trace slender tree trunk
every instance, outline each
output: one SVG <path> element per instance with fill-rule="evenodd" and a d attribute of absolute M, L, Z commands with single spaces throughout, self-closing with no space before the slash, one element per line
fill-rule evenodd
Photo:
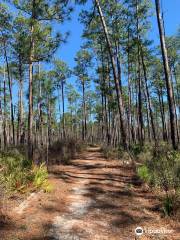
<path fill-rule="evenodd" d="M 159 90 L 159 88 L 157 88 L 157 92 L 158 96 L 160 109 L 161 117 L 163 132 L 163 140 L 166 141 L 167 141 L 168 137 L 167 136 L 167 130 L 165 118 L 164 104 L 163 100 L 162 91 Z"/>
<path fill-rule="evenodd" d="M 109 93 L 107 96 L 108 104 L 107 102 L 108 114 L 108 120 L 109 118 L 108 123 L 109 135 L 108 140 L 108 144 L 111 144 L 112 131 L 111 130 L 112 116 L 111 111 L 110 100 Z M 107 82 L 108 80 L 108 84 L 109 92 L 111 88 L 110 73 L 109 75 L 110 71 L 109 66 L 109 60 L 107 63 L 107 70 L 108 76 L 107 74 L 108 79 Z"/>
<path fill-rule="evenodd" d="M 72 107 L 70 111 L 71 113 L 71 138 L 74 138 L 74 131 L 73 118 L 73 112 Z M 73 103 L 71 100 L 70 104 L 72 105 Z"/>
<path fill-rule="evenodd" d="M 4 149 L 3 148 L 3 143 L 2 145 L 3 142 L 3 138 L 2 140 L 3 134 L 2 135 L 3 132 L 3 118 L 2 103 L 2 98 L 1 91 L 2 93 L 2 88 L 1 83 L 2 85 L 1 79 L 0 77 L 0 150 Z"/>
<path fill-rule="evenodd" d="M 110 56 L 113 73 L 115 85 L 117 97 L 119 113 L 120 119 L 121 127 L 122 143 L 125 149 L 129 148 L 128 147 L 127 139 L 127 135 L 125 123 L 125 113 L 124 108 L 123 101 L 119 84 L 118 73 L 117 75 L 116 65 L 112 49 L 112 45 L 111 44 L 107 27 L 103 13 L 100 5 L 99 0 L 95 0 L 95 1 L 98 11 L 100 17 L 104 32 L 108 48 L 109 54 Z"/>
<path fill-rule="evenodd" d="M 85 92 L 85 85 L 84 80 L 82 80 L 82 84 L 83 98 L 83 140 L 85 140 L 87 136 L 87 126 L 86 111 L 86 107 Z"/>
<path fill-rule="evenodd" d="M 153 138 L 155 142 L 156 145 L 157 143 L 156 131 L 155 127 L 153 113 L 151 100 L 148 86 L 147 73 L 146 66 L 145 64 L 143 50 L 141 45 L 141 55 L 143 70 L 144 74 L 145 86 L 147 98 L 148 107 L 150 116 L 152 130 L 153 136 Z"/>
<path fill-rule="evenodd" d="M 61 103 L 60 105 L 61 100 L 61 96 L 59 95 L 61 95 L 60 91 L 61 89 L 59 85 L 57 86 L 58 90 L 58 103 L 59 117 L 59 140 L 61 137 Z"/>
<path fill-rule="evenodd" d="M 173 89 L 175 89 L 173 80 L 173 76 L 171 72 L 171 80 L 172 84 L 173 96 L 173 100 L 175 112 L 175 119 L 176 125 L 176 129 L 177 143 L 179 143 L 180 136 L 179 133 L 178 123 L 178 119 L 177 108 L 178 110 L 177 104 L 177 100 L 174 93 L 175 93 L 175 90 Z"/>
<path fill-rule="evenodd" d="M 131 88 L 130 70 L 130 49 L 129 51 L 130 45 L 130 36 L 129 25 L 128 27 L 128 46 L 127 50 L 128 64 L 128 111 L 127 115 L 128 119 L 128 128 L 129 142 L 131 145 L 132 137 L 132 127 L 133 129 L 132 122 L 132 112 L 131 107 L 132 103 Z"/>
<path fill-rule="evenodd" d="M 140 50 L 140 43 L 139 26 L 139 19 L 138 15 L 139 11 L 139 4 L 138 0 L 136 0 L 136 22 L 137 40 L 137 47 L 138 65 L 138 97 L 138 108 L 139 126 L 139 130 L 140 144 L 143 145 L 144 139 L 144 126 L 143 121 L 142 104 L 142 91 L 141 93 L 142 87 L 141 71 L 141 67 Z"/>
<path fill-rule="evenodd" d="M 116 55 L 117 69 L 118 76 L 119 82 L 121 92 L 122 94 L 122 82 L 121 71 L 122 73 L 121 69 L 121 65 L 119 53 L 119 45 L 120 44 L 116 43 Z"/>
<path fill-rule="evenodd" d="M 155 0 L 156 6 L 156 12 L 160 38 L 162 55 L 163 61 L 164 71 L 166 84 L 168 101 L 169 106 L 170 120 L 171 134 L 171 138 L 172 144 L 174 149 L 177 149 L 176 132 L 176 131 L 175 110 L 173 102 L 173 93 L 171 81 L 170 76 L 170 70 L 168 60 L 167 50 L 166 48 L 165 37 L 163 29 L 163 24 L 160 9 L 160 2 L 159 0 Z"/>
<path fill-rule="evenodd" d="M 4 102 L 4 107 L 3 122 L 3 128 L 4 144 L 4 148 L 6 148 L 8 142 L 7 139 L 7 106 L 6 91 L 6 69 L 4 65 L 4 82 L 3 86 L 4 84 L 3 88 Z"/>
<path fill-rule="evenodd" d="M 42 102 L 42 87 L 43 81 L 42 83 L 40 79 L 39 88 L 39 96 L 40 94 L 39 99 L 40 103 L 39 101 L 39 105 L 40 117 L 39 115 L 40 119 L 40 137 L 41 147 L 43 147 L 43 141 L 44 143 L 43 138 L 43 117 Z"/>
<path fill-rule="evenodd" d="M 23 86 L 22 65 L 21 59 L 19 56 L 19 101 L 18 118 L 18 129 L 17 140 L 19 144 L 24 143 L 23 134 L 24 136 L 23 132 L 24 130 L 23 113 Z"/>
<path fill-rule="evenodd" d="M 38 90 L 39 94 L 38 99 L 37 110 L 38 108 L 38 144 L 41 148 L 43 146 L 43 142 L 42 131 L 43 126 L 41 125 L 43 125 L 42 116 L 42 89 L 41 74 L 41 66 L 39 61 L 38 64 Z"/>
<path fill-rule="evenodd" d="M 102 116 L 101 123 L 101 137 L 104 142 L 104 98 L 102 88 L 101 90 L 101 112 Z"/>
<path fill-rule="evenodd" d="M 31 37 L 30 38 L 30 45 L 29 64 L 29 104 L 28 123 L 28 156 L 29 160 L 33 161 L 33 70 L 34 52 L 35 43 L 34 38 L 34 22 L 36 19 L 35 13 L 36 5 L 36 0 L 33 0 L 32 5 L 31 23 L 30 28 Z"/>
<path fill-rule="evenodd" d="M 63 117 L 63 138 L 66 138 L 65 125 L 65 108 L 64 93 L 64 83 L 62 79 L 61 81 L 61 93 L 62 97 L 61 95 L 62 99 L 62 105 L 63 115 L 62 113 Z"/>
<path fill-rule="evenodd" d="M 173 65 L 173 69 L 175 81 L 176 87 L 177 100 L 177 104 L 179 113 L 180 115 L 180 91 L 178 83 L 176 69 L 175 65 Z"/>
<path fill-rule="evenodd" d="M 33 65 L 31 61 L 29 64 L 29 106 L 28 123 L 28 147 L 29 151 L 28 152 L 29 160 L 32 160 L 33 154 L 33 142 L 32 138 L 33 136 L 32 137 L 33 130 L 32 132 L 33 128 L 33 85 L 32 87 L 33 83 Z"/>
<path fill-rule="evenodd" d="M 108 81 L 105 70 L 106 69 L 105 64 L 104 58 L 104 54 L 102 46 L 102 43 L 101 45 L 101 54 L 102 70 L 102 82 L 100 83 L 101 87 L 102 103 L 102 117 L 103 121 L 102 126 L 103 128 L 105 125 L 106 134 L 105 132 L 106 138 L 107 143 L 110 143 L 110 137 L 109 130 L 108 119 L 107 102 L 107 79 Z M 104 135 L 102 129 L 102 136 Z"/>
<path fill-rule="evenodd" d="M 51 146 L 51 134 L 52 136 L 51 127 L 51 108 L 50 99 L 48 95 L 47 100 L 47 127 L 48 131 L 47 129 L 48 137 L 47 136 L 48 146 Z"/>
<path fill-rule="evenodd" d="M 151 141 L 151 136 L 150 126 L 150 122 L 149 118 L 150 120 L 149 114 L 150 116 L 150 113 L 148 105 L 148 100 L 147 93 L 145 90 L 145 94 L 143 95 L 145 95 L 145 99 L 146 111 L 147 125 L 148 135 L 148 139 L 150 143 Z"/>
<path fill-rule="evenodd" d="M 11 123 L 12 133 L 13 145 L 15 145 L 15 133 L 14 118 L 13 100 L 12 97 L 12 82 L 10 74 L 10 71 L 8 59 L 7 54 L 5 41 L 4 44 L 4 53 L 6 65 L 7 70 L 8 84 L 9 88 L 10 100 L 11 118 Z"/>
<path fill-rule="evenodd" d="M 180 120 L 179 122 L 180 118 L 179 120 L 180 114 L 180 92 L 178 84 L 176 69 L 175 65 L 173 65 L 173 70 L 175 82 L 176 94 L 177 96 L 175 100 L 176 100 L 177 107 L 176 114 L 177 127 L 178 137 L 179 135 L 178 139 L 180 143 Z"/>

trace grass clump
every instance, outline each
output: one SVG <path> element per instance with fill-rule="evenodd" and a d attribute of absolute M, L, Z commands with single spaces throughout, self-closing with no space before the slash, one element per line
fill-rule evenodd
<path fill-rule="evenodd" d="M 45 163 L 43 163 L 39 166 L 34 166 L 32 170 L 33 182 L 33 186 L 37 189 L 42 189 L 46 192 L 51 192 L 53 190 L 52 186 L 49 182 L 48 180 L 48 176 L 47 165 L 46 167 Z"/>
<path fill-rule="evenodd" d="M 173 214 L 174 210 L 174 199 L 172 195 L 169 196 L 168 194 L 163 200 L 163 213 L 164 211 L 165 216 L 169 216 Z"/>
<path fill-rule="evenodd" d="M 148 167 L 145 165 L 140 166 L 137 170 L 138 176 L 144 181 L 148 183 L 151 181 L 151 177 Z"/>

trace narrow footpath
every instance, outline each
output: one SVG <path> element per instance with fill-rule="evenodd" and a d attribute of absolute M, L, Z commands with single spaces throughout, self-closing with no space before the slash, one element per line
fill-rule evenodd
<path fill-rule="evenodd" d="M 12 219 L 12 224 L 3 229 L 0 228 L 0 239 L 17 240 L 100 240 L 131 240 L 135 239 L 152 240 L 163 240 L 180 239 L 179 231 L 180 227 L 171 220 L 162 217 L 162 213 L 160 209 L 160 205 L 157 199 L 150 190 L 143 185 L 136 176 L 130 164 L 115 160 L 106 160 L 102 155 L 99 148 L 89 148 L 75 159 L 71 161 L 71 164 L 67 166 L 55 166 L 51 169 L 50 180 L 54 187 L 53 192 L 46 194 L 42 192 L 37 193 L 30 196 L 23 202 L 14 208 L 11 214 Z M 145 232 L 140 236 L 136 236 L 135 231 L 136 227 L 142 227 Z M 154 232 L 158 229 L 160 233 Z"/>

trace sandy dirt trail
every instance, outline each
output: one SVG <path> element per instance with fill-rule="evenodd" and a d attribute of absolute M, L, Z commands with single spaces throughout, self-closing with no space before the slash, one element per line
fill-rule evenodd
<path fill-rule="evenodd" d="M 0 229 L 1 234 L 0 239 L 19 240 L 89 240 L 111 240 L 152 239 L 156 240 L 161 239 L 180 239 L 178 232 L 180 228 L 171 220 L 163 218 L 159 208 L 159 203 L 155 196 L 151 192 L 146 190 L 142 184 L 135 175 L 131 165 L 123 164 L 121 161 L 109 160 L 104 159 L 99 148 L 90 148 L 72 161 L 70 165 L 66 166 L 54 166 L 51 170 L 50 180 L 54 186 L 54 192 L 47 194 L 41 192 L 29 198 L 29 202 L 26 200 L 25 204 L 22 203 L 12 211 L 11 215 L 12 219 L 12 224 Z M 135 234 L 135 227 L 142 227 L 147 232 L 138 238 Z M 151 233 L 147 231 L 153 231 L 158 229 L 160 233 Z"/>

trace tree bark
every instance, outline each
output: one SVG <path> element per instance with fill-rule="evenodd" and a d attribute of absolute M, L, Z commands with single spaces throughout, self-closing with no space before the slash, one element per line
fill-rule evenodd
<path fill-rule="evenodd" d="M 11 123 L 12 133 L 13 145 L 15 145 L 15 133 L 14 118 L 13 100 L 12 97 L 12 82 L 10 74 L 10 71 L 8 59 L 7 54 L 5 41 L 4 44 L 4 54 L 6 65 L 7 71 L 8 83 L 10 98 L 10 103 L 11 119 Z"/>
<path fill-rule="evenodd" d="M 34 44 L 35 46 L 34 38 L 33 33 L 34 35 L 34 22 L 33 22 L 36 18 L 35 13 L 36 3 L 35 5 L 35 0 L 33 0 L 32 7 L 31 23 L 30 30 L 31 35 L 30 40 L 30 46 L 29 63 L 29 105 L 28 122 L 28 156 L 29 160 L 33 160 L 33 69 L 34 51 Z"/>
<path fill-rule="evenodd" d="M 24 143 L 23 134 L 24 123 L 23 122 L 23 85 L 22 68 L 22 64 L 20 56 L 19 58 L 19 101 L 18 118 L 18 123 L 17 138 L 18 144 Z"/>
<path fill-rule="evenodd" d="M 160 9 L 160 2 L 159 0 L 155 0 L 156 8 L 156 12 L 158 25 L 159 33 L 160 38 L 162 55 L 163 61 L 164 70 L 166 85 L 168 101 L 170 118 L 171 137 L 172 144 L 174 149 L 177 149 L 176 132 L 176 125 L 175 114 L 175 110 L 173 102 L 173 93 L 171 81 L 170 76 L 170 71 L 168 59 L 167 50 L 165 41 L 165 37 L 163 28 L 163 24 Z"/>
<path fill-rule="evenodd" d="M 82 84 L 83 98 L 83 127 L 82 125 L 83 129 L 83 140 L 85 140 L 87 136 L 87 125 L 86 110 L 86 106 L 85 91 L 85 84 L 83 78 L 82 80 Z"/>
<path fill-rule="evenodd" d="M 4 148 L 6 148 L 8 142 L 7 137 L 7 106 L 6 91 L 6 70 L 4 65 L 4 80 L 3 87 L 4 103 L 4 107 L 3 122 L 3 128 L 4 144 Z"/>
<path fill-rule="evenodd" d="M 157 92 L 159 101 L 159 105 L 160 109 L 161 117 L 163 132 L 163 140 L 166 141 L 168 140 L 167 132 L 167 128 L 165 118 L 164 104 L 163 100 L 162 91 L 158 88 L 157 87 Z"/>
<path fill-rule="evenodd" d="M 62 97 L 61 95 L 62 99 L 62 105 L 63 117 L 62 121 L 63 119 L 63 138 L 67 137 L 66 136 L 65 127 L 65 109 L 64 94 L 64 83 L 62 79 L 61 82 L 61 93 Z"/>
<path fill-rule="evenodd" d="M 28 151 L 29 149 L 28 154 L 29 160 L 32 160 L 33 154 L 33 142 L 32 138 L 33 136 L 32 137 L 33 130 L 32 132 L 33 124 L 33 85 L 32 87 L 33 83 L 33 65 L 31 61 L 29 64 L 29 106 L 28 123 Z"/>
<path fill-rule="evenodd" d="M 118 74 L 117 72 L 116 65 L 112 49 L 111 41 L 110 40 L 108 31 L 104 16 L 100 5 L 99 0 L 95 0 L 95 1 L 97 8 L 101 21 L 108 48 L 109 54 L 110 56 L 113 73 L 115 85 L 117 97 L 120 120 L 121 126 L 122 143 L 125 149 L 127 149 L 128 148 L 127 137 L 125 122 L 125 113 L 124 108 L 123 101 L 119 84 Z"/>
<path fill-rule="evenodd" d="M 144 143 L 144 126 L 143 121 L 142 104 L 142 91 L 141 93 L 142 87 L 141 72 L 141 68 L 140 51 L 140 42 L 139 25 L 139 20 L 138 15 L 139 7 L 138 0 L 136 0 L 136 22 L 137 40 L 137 46 L 138 64 L 138 96 L 138 108 L 139 126 L 139 140 L 141 145 L 145 144 Z"/>
<path fill-rule="evenodd" d="M 144 55 L 143 50 L 141 45 L 141 55 L 143 70 L 144 74 L 145 86 L 147 98 L 148 107 L 150 116 L 152 130 L 153 136 L 155 143 L 156 145 L 157 141 L 156 132 L 155 127 L 153 113 L 151 100 L 149 91 L 148 87 L 147 72 L 145 63 L 144 59 Z"/>

